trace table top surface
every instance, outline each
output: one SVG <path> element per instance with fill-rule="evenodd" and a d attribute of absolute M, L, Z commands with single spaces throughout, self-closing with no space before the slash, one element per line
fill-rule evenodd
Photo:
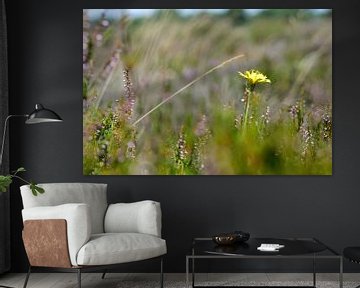
<path fill-rule="evenodd" d="M 251 238 L 246 242 L 229 245 L 219 245 L 213 242 L 211 238 L 194 238 L 190 256 L 206 256 L 206 255 L 215 257 L 220 256 L 257 257 L 289 256 L 294 257 L 298 256 L 301 257 L 305 256 L 328 257 L 342 257 L 337 252 L 315 238 Z M 257 249 L 262 244 L 278 244 L 285 246 L 277 251 L 261 251 Z"/>

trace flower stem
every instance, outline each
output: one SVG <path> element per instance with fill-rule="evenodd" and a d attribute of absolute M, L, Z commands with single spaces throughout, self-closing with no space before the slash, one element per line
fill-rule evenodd
<path fill-rule="evenodd" d="M 29 184 L 30 186 L 31 183 L 23 178 L 15 174 L 13 174 L 12 177 L 15 178 L 16 178 L 24 182 L 25 183 Z"/>
<path fill-rule="evenodd" d="M 254 85 L 249 86 L 251 87 L 247 87 L 245 88 L 246 98 L 246 102 L 244 118 L 244 129 L 246 129 L 248 121 L 249 115 L 250 100 L 252 93 L 254 89 Z"/>

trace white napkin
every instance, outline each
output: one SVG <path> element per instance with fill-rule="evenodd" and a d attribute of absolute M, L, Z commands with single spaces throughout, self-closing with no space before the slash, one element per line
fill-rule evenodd
<path fill-rule="evenodd" d="M 263 251 L 275 252 L 280 251 L 278 250 L 284 247 L 284 245 L 276 244 L 274 244 L 262 243 L 259 247 L 257 247 L 258 250 Z"/>

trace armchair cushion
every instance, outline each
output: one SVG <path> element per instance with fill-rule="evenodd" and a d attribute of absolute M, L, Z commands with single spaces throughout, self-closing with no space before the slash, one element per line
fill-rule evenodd
<path fill-rule="evenodd" d="M 105 216 L 104 228 L 106 233 L 139 233 L 148 234 L 161 237 L 161 212 L 160 203 L 154 201 L 146 200 L 141 202 L 113 204 L 109 205 L 108 209 Z"/>
<path fill-rule="evenodd" d="M 47 183 L 38 185 L 44 189 L 46 193 L 34 197 L 30 189 L 29 185 L 20 186 L 24 209 L 35 207 L 46 206 L 53 206 L 71 203 L 83 203 L 89 206 L 92 228 L 92 233 L 104 233 L 104 228 L 103 223 L 106 210 L 108 205 L 107 202 L 107 184 L 89 183 Z"/>
<path fill-rule="evenodd" d="M 29 220 L 50 219 L 65 219 L 67 224 L 67 235 L 69 252 L 70 256 L 71 264 L 75 266 L 77 265 L 76 256 L 80 248 L 90 239 L 91 231 L 91 221 L 89 209 L 88 205 L 84 204 L 63 204 L 65 205 L 51 206 L 47 206 L 28 208 L 22 210 L 23 221 Z M 34 239 L 35 242 L 39 239 Z"/>
<path fill-rule="evenodd" d="M 78 253 L 77 260 L 77 265 L 104 265 L 122 263 L 143 260 L 159 256 L 166 254 L 166 241 L 160 238 L 146 234 L 134 233 L 105 233 L 103 234 L 96 234 L 92 235 L 89 241 L 82 247 Z"/>

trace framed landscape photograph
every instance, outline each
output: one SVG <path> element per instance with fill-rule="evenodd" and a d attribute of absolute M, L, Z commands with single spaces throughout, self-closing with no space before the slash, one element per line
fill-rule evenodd
<path fill-rule="evenodd" d="M 83 175 L 332 175 L 332 9 L 83 9 Z"/>

